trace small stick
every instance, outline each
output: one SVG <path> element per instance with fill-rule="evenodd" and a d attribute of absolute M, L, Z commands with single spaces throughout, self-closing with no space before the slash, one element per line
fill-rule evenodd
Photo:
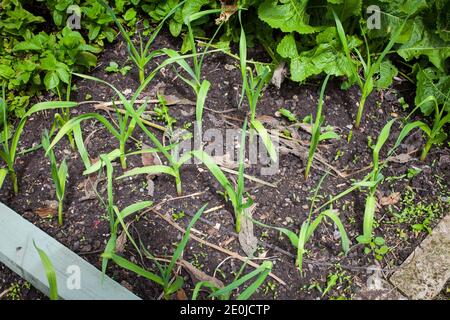
<path fill-rule="evenodd" d="M 0 299 L 4 297 L 2 296 L 4 296 L 9 293 L 12 289 L 13 288 L 10 288 L 5 290 L 1 293 L 0 294 Z"/>
<path fill-rule="evenodd" d="M 255 177 L 245 174 L 244 173 L 244 177 L 249 180 L 265 185 L 273 188 L 277 188 L 277 186 L 271 183 L 267 182 L 264 181 Z M 218 166 L 223 170 L 221 171 L 224 171 L 231 174 L 237 175 L 240 174 L 236 171 L 222 166 Z"/>
<path fill-rule="evenodd" d="M 220 205 L 215 207 L 214 207 L 203 212 L 205 213 L 205 214 L 213 212 L 221 209 L 225 207 L 224 205 Z"/>
<path fill-rule="evenodd" d="M 349 173 L 344 174 L 344 178 L 348 178 L 349 177 L 360 173 L 368 170 L 372 168 L 373 166 L 372 164 L 356 171 Z M 390 161 L 399 156 L 392 156 L 380 162 L 379 163 L 379 164 L 383 164 L 386 162 Z M 410 155 L 416 153 L 419 149 L 415 149 L 411 151 L 405 154 Z M 408 162 L 412 160 L 409 160 L 405 162 Z"/>
<path fill-rule="evenodd" d="M 228 109 L 221 111 L 214 110 L 206 107 L 204 107 L 205 110 L 215 113 L 219 114 L 223 114 L 227 113 L 236 112 L 236 109 L 235 108 L 231 109 Z"/>
<path fill-rule="evenodd" d="M 186 198 L 191 198 L 197 196 L 202 195 L 206 193 L 206 189 L 205 191 L 193 193 L 188 195 L 174 197 L 167 199 L 164 200 L 152 206 L 157 207 L 159 207 L 164 204 L 168 202 L 169 202 Z"/>

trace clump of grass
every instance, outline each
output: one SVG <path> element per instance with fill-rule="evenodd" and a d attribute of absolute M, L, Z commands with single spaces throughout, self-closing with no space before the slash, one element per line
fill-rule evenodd
<path fill-rule="evenodd" d="M 142 105 L 137 111 L 134 107 L 139 96 L 161 69 L 173 63 L 178 63 L 189 67 L 185 59 L 193 56 L 189 55 L 182 56 L 170 49 L 163 49 L 161 50 L 170 57 L 164 61 L 148 75 L 129 100 L 124 96 L 122 92 L 109 83 L 105 81 L 95 77 L 79 74 L 76 75 L 86 79 L 98 82 L 108 86 L 116 93 L 124 107 L 124 116 L 118 115 L 119 119 L 119 130 L 116 130 L 110 122 L 98 113 L 84 114 L 70 120 L 58 133 L 49 147 L 53 147 L 64 135 L 64 133 L 75 129 L 81 120 L 91 119 L 93 118 L 101 122 L 119 142 L 120 155 L 122 167 L 126 168 L 125 155 L 125 143 L 131 136 L 137 124 L 156 147 L 158 151 L 162 153 L 169 163 L 169 166 L 154 166 L 132 170 L 126 173 L 128 176 L 148 172 L 153 174 L 162 173 L 173 175 L 175 177 L 177 192 L 180 196 L 182 192 L 181 179 L 179 170 L 183 163 L 189 159 L 190 155 L 177 160 L 169 151 L 147 127 L 141 117 L 146 108 L 146 104 Z M 82 159 L 85 159 L 85 165 L 87 169 L 91 166 L 83 143 L 77 144 Z"/>
<path fill-rule="evenodd" d="M 239 19 L 241 28 L 239 48 L 241 73 L 243 82 L 242 87 L 241 99 L 240 103 L 242 103 L 245 94 L 248 101 L 250 112 L 250 125 L 252 129 L 256 130 L 257 134 L 261 137 L 262 141 L 266 148 L 273 162 L 277 162 L 278 158 L 277 153 L 269 134 L 260 121 L 256 117 L 256 109 L 264 86 L 270 81 L 271 71 L 270 67 L 268 65 L 260 64 L 255 64 L 255 73 L 251 68 L 247 66 L 247 43 L 245 31 L 242 22 L 241 11 L 239 11 Z"/>
<path fill-rule="evenodd" d="M 425 160 L 432 146 L 443 142 L 448 138 L 448 133 L 443 130 L 445 125 L 450 123 L 450 114 L 449 110 L 445 116 L 445 104 L 440 110 L 437 99 L 433 96 L 428 96 L 425 100 L 418 104 L 416 108 L 409 114 L 406 120 L 419 108 L 424 104 L 429 102 L 433 102 L 435 106 L 434 111 L 434 115 L 433 124 L 431 127 L 423 121 L 416 121 L 407 125 L 407 126 L 420 128 L 427 136 L 427 140 L 421 154 L 420 158 L 421 162 Z"/>
<path fill-rule="evenodd" d="M 201 150 L 195 150 L 190 153 L 202 162 L 209 170 L 224 189 L 227 196 L 231 202 L 234 210 L 236 222 L 236 231 L 239 233 L 241 229 L 241 220 L 245 209 L 249 208 L 253 203 L 252 199 L 248 194 L 247 199 L 244 196 L 244 187 L 245 145 L 247 122 L 245 119 L 242 131 L 240 149 L 238 179 L 236 189 L 228 179 L 220 168 L 210 156 Z"/>
<path fill-rule="evenodd" d="M 107 190 L 107 203 L 104 202 L 100 196 L 99 198 L 106 210 L 108 215 L 108 219 L 110 227 L 110 237 L 105 248 L 102 263 L 102 273 L 105 274 L 108 262 L 110 258 L 109 257 L 115 253 L 119 230 L 119 226 L 121 226 L 124 233 L 136 250 L 141 255 L 139 248 L 129 233 L 127 225 L 125 222 L 126 218 L 131 216 L 137 212 L 149 207 L 154 203 L 151 201 L 143 201 L 132 204 L 121 210 L 114 204 L 113 185 L 113 167 L 110 159 L 112 155 L 100 155 L 100 161 L 101 165 L 98 166 L 98 171 L 102 166 L 106 166 Z"/>
<path fill-rule="evenodd" d="M 372 57 L 367 40 L 364 32 L 364 28 L 361 27 L 361 31 L 364 38 L 367 56 L 365 60 L 357 48 L 354 49 L 358 57 L 359 61 L 355 61 L 351 56 L 351 50 L 342 24 L 337 14 L 333 11 L 337 32 L 343 48 L 348 64 L 351 69 L 352 76 L 357 83 L 361 91 L 361 98 L 359 104 L 355 123 L 355 127 L 359 128 L 362 118 L 366 99 L 373 91 L 375 84 L 375 74 L 379 72 L 380 66 L 389 52 L 396 42 L 402 31 L 407 19 L 405 19 L 402 25 L 394 32 L 390 38 L 390 40 L 384 49 L 378 56 L 376 60 L 372 62 Z M 359 63 L 363 66 L 363 77 L 360 76 L 358 68 Z"/>
<path fill-rule="evenodd" d="M 285 228 L 270 226 L 254 220 L 255 224 L 265 227 L 277 230 L 287 236 L 292 244 L 297 250 L 296 262 L 295 263 L 301 275 L 303 272 L 303 258 L 306 251 L 306 245 L 313 235 L 316 229 L 325 218 L 332 220 L 338 229 L 340 234 L 342 247 L 343 250 L 346 254 L 349 250 L 350 241 L 348 237 L 343 224 L 338 215 L 337 210 L 329 209 L 322 211 L 313 221 L 312 217 L 314 212 L 318 212 L 321 208 L 314 210 L 315 204 L 320 187 L 327 175 L 324 175 L 319 182 L 311 202 L 308 218 L 304 221 L 298 233 Z"/>
<path fill-rule="evenodd" d="M 222 9 L 211 9 L 198 12 L 190 15 L 185 18 L 184 23 L 188 28 L 188 42 L 192 52 L 192 54 L 183 56 L 174 50 L 168 49 L 163 49 L 162 51 L 175 61 L 186 73 L 188 77 L 178 74 L 179 78 L 181 79 L 192 88 L 196 96 L 196 121 L 198 132 L 202 133 L 202 124 L 203 112 L 206 100 L 211 84 L 207 79 L 202 79 L 202 68 L 205 56 L 210 52 L 222 51 L 220 50 L 209 50 L 213 41 L 222 27 L 223 23 L 220 24 L 211 38 L 201 53 L 197 53 L 197 47 L 193 30 L 192 23 L 206 16 L 213 14 L 220 13 Z M 187 58 L 192 58 L 192 67 L 187 63 Z"/>
<path fill-rule="evenodd" d="M 379 158 L 381 149 L 389 138 L 391 129 L 396 119 L 392 119 L 382 129 L 378 137 L 377 142 L 373 148 L 372 170 L 363 180 L 354 184 L 354 186 L 359 187 L 368 188 L 369 191 L 366 197 L 363 226 L 363 234 L 357 237 L 357 242 L 365 244 L 370 244 L 373 240 L 373 229 L 375 210 L 377 203 L 376 192 L 379 185 L 385 180 L 381 170 L 388 164 L 389 158 L 395 151 L 411 130 L 412 130 L 416 127 L 409 125 L 405 126 L 400 133 L 393 147 L 388 151 L 387 160 L 381 164 Z M 383 241 L 379 240 L 377 241 L 380 243 Z"/>
<path fill-rule="evenodd" d="M 17 154 L 18 145 L 21 135 L 23 132 L 25 125 L 32 114 L 41 111 L 62 108 L 71 108 L 78 104 L 74 102 L 59 102 L 53 101 L 38 103 L 31 107 L 20 120 L 19 124 L 15 128 L 14 132 L 10 132 L 10 128 L 14 126 L 9 121 L 8 106 L 6 102 L 5 86 L 3 84 L 2 93 L 2 97 L 0 97 L 0 113 L 2 114 L 1 118 L 3 122 L 2 132 L 0 134 L 0 157 L 6 164 L 7 168 L 0 168 L 0 188 L 7 174 L 10 176 L 13 186 L 14 193 L 17 194 L 19 191 L 17 176 L 14 166 Z"/>
<path fill-rule="evenodd" d="M 196 284 L 192 297 L 192 300 L 197 300 L 200 290 L 206 288 L 211 292 L 208 296 L 209 299 L 230 300 L 233 291 L 237 289 L 247 282 L 256 277 L 256 280 L 252 283 L 241 293 L 236 298 L 236 300 L 248 300 L 261 286 L 271 271 L 273 264 L 269 261 L 264 261 L 260 266 L 251 272 L 243 276 L 241 276 L 247 263 L 244 263 L 235 277 L 233 282 L 223 288 L 219 288 L 212 283 L 207 281 L 203 281 Z"/>
<path fill-rule="evenodd" d="M 64 158 L 59 166 L 58 164 L 55 155 L 54 151 L 51 149 L 49 149 L 49 138 L 48 133 L 49 132 L 45 131 L 42 138 L 42 144 L 43 148 L 47 154 L 50 161 L 52 178 L 55 188 L 58 201 L 58 221 L 59 225 L 63 225 L 63 205 L 65 194 L 66 186 L 66 182 L 68 175 L 68 169 L 67 164 Z"/>
<path fill-rule="evenodd" d="M 150 253 L 147 250 L 143 249 L 145 255 L 157 265 L 159 272 L 158 274 L 147 270 L 128 260 L 110 251 L 104 251 L 106 252 L 101 256 L 106 259 L 110 259 L 119 266 L 147 279 L 159 285 L 163 288 L 164 298 L 168 299 L 183 286 L 184 282 L 183 278 L 176 275 L 172 282 L 174 268 L 177 262 L 180 258 L 189 240 L 191 229 L 202 214 L 207 206 L 206 204 L 200 208 L 194 216 L 186 229 L 186 231 L 181 241 L 178 245 L 171 259 L 169 264 L 163 265 Z"/>
<path fill-rule="evenodd" d="M 136 125 L 136 121 L 127 110 L 123 115 L 116 107 L 117 112 L 116 113 L 118 126 L 118 130 L 104 117 L 97 113 L 89 113 L 78 116 L 71 119 L 62 126 L 48 148 L 52 149 L 67 133 L 74 131 L 78 134 L 75 135 L 78 150 L 86 168 L 90 166 L 89 158 L 81 136 L 80 123 L 85 120 L 94 119 L 100 122 L 119 142 L 119 149 L 121 152 L 120 158 L 122 167 L 126 169 L 125 149 L 126 143 L 132 135 L 133 132 Z M 82 78 L 98 82 L 105 84 L 113 88 L 118 95 L 121 102 L 124 104 L 134 103 L 135 100 L 128 101 L 124 95 L 112 85 L 100 79 L 82 74 L 74 74 Z M 145 103 L 136 111 L 139 116 L 145 111 L 147 104 Z"/>
<path fill-rule="evenodd" d="M 329 139 L 340 139 L 339 135 L 332 131 L 327 131 L 323 133 L 321 131 L 322 124 L 324 123 L 324 119 L 322 116 L 322 110 L 324 102 L 324 95 L 327 84 L 330 76 L 327 75 L 322 85 L 320 93 L 318 105 L 314 122 L 313 123 L 313 118 L 311 115 L 311 138 L 307 164 L 305 171 L 305 178 L 308 178 L 310 170 L 318 144 L 321 141 Z"/>
<path fill-rule="evenodd" d="M 130 58 L 137 67 L 139 72 L 139 79 L 142 85 L 145 79 L 145 68 L 148 63 L 153 59 L 161 54 L 160 50 L 150 51 L 150 48 L 156 37 L 159 33 L 163 26 L 166 21 L 186 2 L 186 0 L 182 1 L 172 8 L 170 11 L 159 24 L 153 32 L 145 44 L 141 34 L 139 34 L 139 45 L 137 48 L 129 36 L 128 33 L 122 25 L 112 9 L 104 0 L 98 0 L 101 5 L 105 8 L 107 12 L 113 19 L 115 23 L 119 29 L 126 42 Z"/>

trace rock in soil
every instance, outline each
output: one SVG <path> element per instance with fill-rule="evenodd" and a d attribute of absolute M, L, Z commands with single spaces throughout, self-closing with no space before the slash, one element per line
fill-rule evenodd
<path fill-rule="evenodd" d="M 431 234 L 423 241 L 390 278 L 391 283 L 407 296 L 412 299 L 432 299 L 440 293 L 450 276 L 450 215 L 447 215 L 434 229 Z"/>

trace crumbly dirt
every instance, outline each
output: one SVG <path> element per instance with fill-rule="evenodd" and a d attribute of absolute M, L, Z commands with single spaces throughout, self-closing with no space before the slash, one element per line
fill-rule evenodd
<path fill-rule="evenodd" d="M 354 240 L 362 231 L 365 193 L 356 191 L 339 200 L 333 207 L 338 210 L 352 243 L 351 251 L 344 257 L 333 223 L 329 221 L 319 227 L 308 244 L 302 278 L 294 264 L 296 251 L 287 239 L 274 230 L 255 227 L 256 236 L 261 240 L 259 255 L 274 261 L 273 273 L 286 282 L 283 286 L 270 277 L 253 297 L 261 299 L 291 299 L 350 298 L 367 284 L 368 266 L 379 265 L 383 268 L 383 276 L 387 277 L 394 268 L 402 263 L 428 233 L 413 231 L 411 225 L 424 222 L 424 216 L 418 215 L 408 222 L 395 222 L 395 215 L 410 207 L 436 205 L 430 224 L 431 229 L 448 210 L 449 149 L 447 144 L 432 149 L 425 162 L 420 162 L 416 151 L 407 163 L 391 163 L 382 173 L 389 179 L 379 187 L 379 199 L 399 192 L 401 199 L 412 192 L 415 200 L 395 202 L 378 208 L 376 215 L 376 234 L 384 237 L 390 249 L 380 262 L 371 254 L 364 254 L 364 248 Z M 16 163 L 20 187 L 19 195 L 13 195 L 9 179 L 0 193 L 0 199 L 14 210 L 97 267 L 101 266 L 101 255 L 109 238 L 109 227 L 105 209 L 99 199 L 83 200 L 84 167 L 79 155 L 64 138 L 56 147 L 57 159 L 67 159 L 70 173 L 64 205 L 64 226 L 58 226 L 56 217 L 43 219 L 36 214 L 36 209 L 45 206 L 46 201 L 56 199 L 51 177 L 49 162 L 41 149 L 20 155 Z M 397 100 L 402 96 L 409 102 L 414 93 L 407 83 L 396 82 L 391 89 L 373 93 L 368 99 L 361 128 L 353 131 L 353 138 L 348 143 L 349 126 L 353 123 L 359 97 L 357 87 L 346 91 L 340 90 L 338 81 L 331 81 L 327 89 L 323 114 L 327 125 L 334 126 L 342 138 L 321 143 L 318 151 L 334 170 L 325 178 L 319 193 L 319 204 L 349 187 L 352 181 L 363 178 L 371 162 L 370 136 L 374 143 L 383 126 L 392 118 L 401 118 L 407 115 Z M 217 209 L 202 216 L 194 227 L 207 241 L 243 255 L 234 228 L 233 212 L 220 193 L 222 188 L 204 166 L 192 164 L 181 169 L 183 195 L 198 195 L 177 199 L 173 177 L 161 175 L 154 180 L 155 188 L 154 197 L 147 195 L 145 176 L 114 181 L 114 201 L 119 209 L 138 201 L 151 200 L 158 205 L 158 212 L 170 215 L 182 212 L 186 215 L 175 222 L 185 227 L 194 213 L 204 204 Z M 260 176 L 261 166 L 250 166 L 245 173 L 274 184 L 276 188 L 246 180 L 246 189 L 257 204 L 253 217 L 267 224 L 298 231 L 308 214 L 312 194 L 328 167 L 317 161 L 308 180 L 303 175 L 305 164 L 299 156 L 283 153 L 277 174 L 269 176 Z M 228 128 L 241 128 L 248 109 L 246 103 L 238 110 L 241 79 L 238 61 L 224 54 L 210 54 L 205 60 L 203 76 L 211 82 L 203 118 L 203 129 L 215 128 L 223 132 Z M 288 128 L 289 122 L 274 115 L 280 107 L 286 108 L 301 119 L 315 112 L 321 83 L 319 79 L 301 85 L 286 80 L 280 90 L 272 86 L 266 87 L 257 109 L 257 114 Z M 151 210 L 133 221 L 129 228 L 132 236 L 154 255 L 160 257 L 170 256 L 182 234 Z M 242 262 L 191 239 L 182 257 L 200 269 L 226 283 L 231 283 Z M 134 69 L 124 76 L 103 71 L 110 61 L 116 61 L 120 66 L 131 65 L 124 42 L 118 40 L 104 51 L 91 75 L 108 81 L 125 93 L 138 87 L 138 76 Z M 142 96 L 154 98 L 158 89 L 164 89 L 164 94 L 194 100 L 193 90 L 183 82 L 172 67 L 166 67 L 145 90 Z M 82 123 L 83 133 L 91 160 L 118 147 L 118 143 L 99 122 L 89 120 Z M 107 274 L 144 299 L 161 299 L 160 287 L 110 263 Z M 39 145 L 43 128 L 50 129 L 54 113 L 47 112 L 35 115 L 27 124 L 20 143 L 20 151 Z M 111 101 L 115 94 L 102 84 L 77 78 L 72 98 L 75 102 L 85 101 L 88 94 L 92 100 Z M 177 121 L 175 127 L 180 128 L 195 121 L 195 105 L 179 105 L 169 106 L 170 113 Z M 156 271 L 150 260 L 141 258 L 128 242 L 122 255 L 133 262 Z M 0 265 L 0 293 L 22 280 Z M 423 143 L 420 133 L 414 132 L 396 153 L 403 154 L 422 147 Z M 179 41 L 162 32 L 154 47 L 179 47 Z M 401 121 L 397 121 L 382 155 L 382 160 L 400 132 Z M 180 268 L 179 273 L 186 279 L 184 290 L 190 298 L 194 285 L 188 273 Z M 21 291 L 20 299 L 39 299 L 44 297 L 31 288 Z M 95 111 L 93 105 L 85 104 L 72 110 L 72 116 Z M 142 167 L 141 156 L 127 157 L 128 168 Z M 337 284 L 322 294 L 332 274 L 339 274 Z M 136 140 L 152 145 L 142 132 L 136 128 L 133 136 Z M 141 144 L 130 139 L 126 150 L 138 150 Z M 307 142 L 310 136 L 302 130 L 295 130 L 300 140 Z M 407 177 L 408 168 L 422 169 L 415 177 Z M 100 197 L 107 201 L 103 182 L 98 183 Z M 114 167 L 115 178 L 124 172 L 118 163 Z M 114 113 L 99 112 L 109 119 L 115 119 Z M 350 175 L 345 178 L 339 177 L 335 171 Z M 159 139 L 163 139 L 161 132 L 153 130 Z M 156 66 L 156 61 L 148 65 L 149 71 Z M 46 95 L 42 100 L 57 99 Z M 256 48 L 250 55 L 259 54 Z M 165 124 L 154 118 L 154 123 Z M 213 227 L 220 223 L 219 231 Z M 2 299 L 12 298 L 6 294 Z"/>

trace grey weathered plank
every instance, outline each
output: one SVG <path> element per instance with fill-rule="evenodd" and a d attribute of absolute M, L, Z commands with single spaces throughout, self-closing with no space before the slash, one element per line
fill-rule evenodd
<path fill-rule="evenodd" d="M 6 206 L 0 202 L 0 261 L 45 294 L 49 294 L 48 282 L 38 254 L 33 244 L 33 240 L 39 248 L 44 250 L 51 260 L 55 268 L 57 278 L 58 292 L 61 299 L 68 300 L 136 300 L 141 299 L 107 276 L 102 279 L 102 273 L 86 261 Z M 80 289 L 68 289 L 67 281 L 71 274 L 67 272 L 69 266 L 78 266 L 80 271 Z"/>
<path fill-rule="evenodd" d="M 397 271 L 390 277 L 390 282 L 403 293 L 411 299 L 432 299 L 439 294 L 450 277 L 450 214 L 447 214 L 438 224 L 431 233 L 414 251 L 403 263 Z"/>

